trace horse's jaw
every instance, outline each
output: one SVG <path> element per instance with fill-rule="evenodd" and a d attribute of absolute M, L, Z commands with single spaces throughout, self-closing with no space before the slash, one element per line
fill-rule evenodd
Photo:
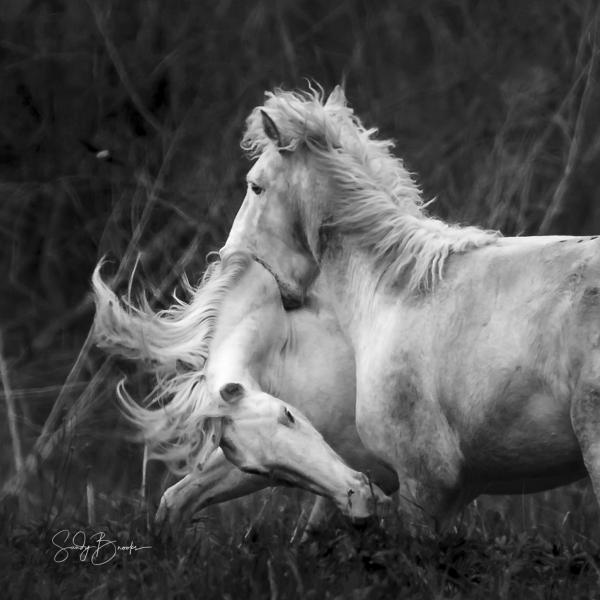
<path fill-rule="evenodd" d="M 304 305 L 306 297 L 306 290 L 298 283 L 287 281 L 265 260 L 253 254 L 253 259 L 267 270 L 272 275 L 276 282 L 280 291 L 283 307 L 287 310 L 295 309 Z"/>

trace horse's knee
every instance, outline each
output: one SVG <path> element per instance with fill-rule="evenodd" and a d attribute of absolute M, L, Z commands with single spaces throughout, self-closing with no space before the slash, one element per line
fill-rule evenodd
<path fill-rule="evenodd" d="M 162 527 L 169 525 L 174 528 L 181 522 L 182 510 L 189 496 L 188 492 L 190 485 L 190 480 L 194 478 L 190 475 L 187 475 L 178 482 L 168 488 L 162 495 L 154 520 L 157 526 Z"/>
<path fill-rule="evenodd" d="M 583 458 L 583 462 L 591 480 L 598 501 L 600 504 L 600 387 L 593 385 L 581 385 L 571 404 L 571 421 L 574 433 L 577 438 Z"/>
<path fill-rule="evenodd" d="M 589 385 L 582 385 L 571 402 L 571 422 L 583 453 L 591 451 L 600 452 L 600 387 Z"/>

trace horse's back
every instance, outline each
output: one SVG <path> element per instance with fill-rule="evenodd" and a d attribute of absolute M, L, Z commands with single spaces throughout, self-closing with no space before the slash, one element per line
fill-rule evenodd
<path fill-rule="evenodd" d="M 600 240 L 589 238 L 565 238 L 541 244 L 536 239 L 529 245 L 520 241 L 510 244 L 510 238 L 503 243 L 455 257 L 443 282 L 430 300 L 412 312 L 424 326 L 429 341 L 444 350 L 472 362 L 472 367 L 495 366 L 509 367 L 526 372 L 533 368 L 540 377 L 564 381 L 577 375 L 590 353 L 597 349 L 600 343 Z"/>

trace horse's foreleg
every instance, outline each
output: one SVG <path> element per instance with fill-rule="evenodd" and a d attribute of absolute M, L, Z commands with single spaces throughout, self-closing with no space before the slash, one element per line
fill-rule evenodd
<path fill-rule="evenodd" d="M 244 473 L 227 460 L 219 447 L 210 457 L 202 470 L 195 469 L 177 483 L 167 489 L 162 496 L 155 520 L 157 524 L 162 525 L 169 523 L 172 527 L 176 527 L 192 517 L 195 513 L 208 506 L 253 493 L 271 485 L 272 481 L 265 477 Z"/>
<path fill-rule="evenodd" d="M 356 407 L 356 424 L 359 435 L 366 448 L 381 460 L 394 468 L 398 478 L 398 509 L 408 530 L 416 534 L 443 527 L 468 492 L 462 484 L 461 470 L 463 459 L 457 439 L 439 406 L 428 403 L 417 393 L 417 388 L 401 378 L 389 378 L 389 382 L 382 377 L 388 384 L 377 393 L 358 395 Z"/>
<path fill-rule="evenodd" d="M 600 505 L 600 386 L 594 385 L 580 385 L 571 403 L 571 422 L 581 450 L 585 467 L 589 475 L 597 500 Z"/>

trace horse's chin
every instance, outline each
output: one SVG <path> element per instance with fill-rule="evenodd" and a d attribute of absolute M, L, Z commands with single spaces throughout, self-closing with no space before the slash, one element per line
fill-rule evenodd
<path fill-rule="evenodd" d="M 305 304 L 306 298 L 306 291 L 297 284 L 291 284 L 285 281 L 275 273 L 273 273 L 274 277 L 279 288 L 283 306 L 285 310 L 290 310 L 299 308 Z"/>
<path fill-rule="evenodd" d="M 300 308 L 304 304 L 305 300 L 305 294 L 279 282 L 279 286 L 282 300 L 283 306 L 285 310 L 290 310 Z"/>

